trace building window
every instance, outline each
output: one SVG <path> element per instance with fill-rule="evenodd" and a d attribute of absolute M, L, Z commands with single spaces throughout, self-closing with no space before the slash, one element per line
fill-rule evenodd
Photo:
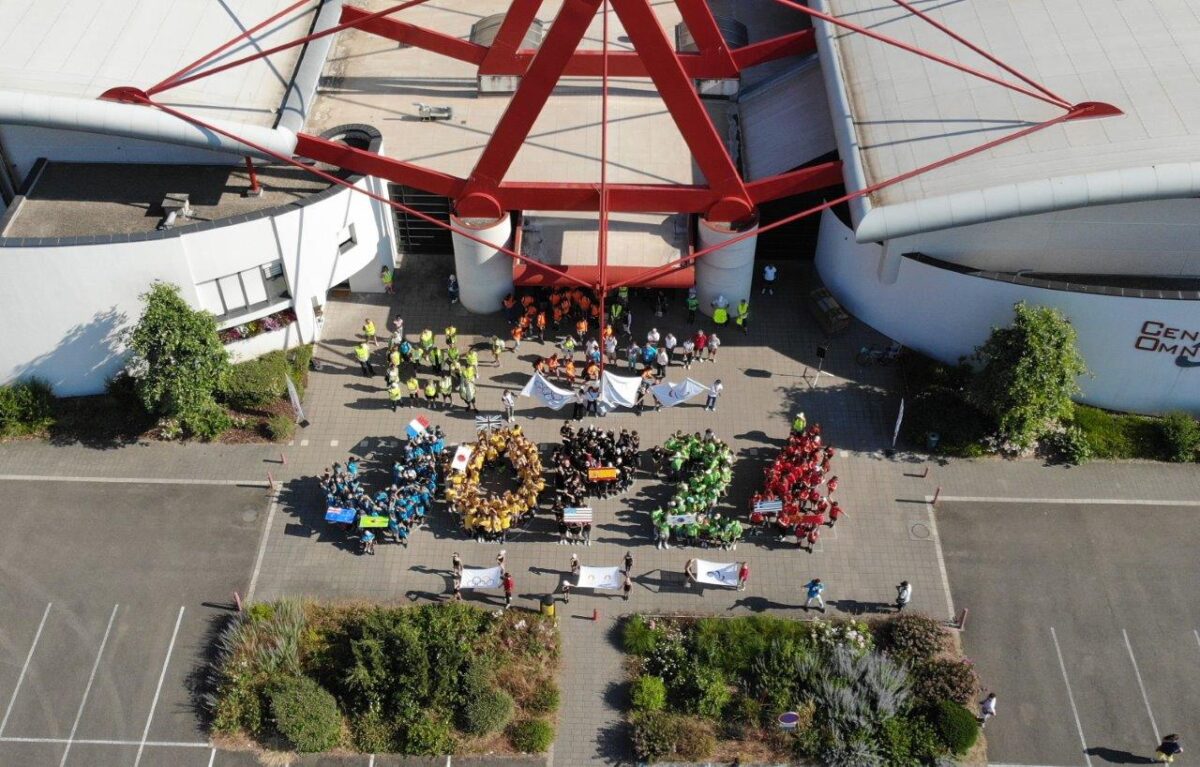
<path fill-rule="evenodd" d="M 338 249 L 340 254 L 344 254 L 353 248 L 357 243 L 355 225 L 352 223 L 343 229 L 339 234 L 338 238 L 339 242 Z"/>

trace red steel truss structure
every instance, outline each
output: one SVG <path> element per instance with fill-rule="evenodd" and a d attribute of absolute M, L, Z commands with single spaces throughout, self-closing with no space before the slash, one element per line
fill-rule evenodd
<path fill-rule="evenodd" d="M 263 155 L 302 169 L 480 243 L 478 235 L 357 187 L 295 158 L 305 158 L 449 198 L 458 217 L 493 220 L 517 210 L 596 211 L 600 221 L 595 281 L 582 280 L 562 267 L 547 265 L 504 247 L 498 249 L 551 282 L 595 288 L 602 303 L 607 292 L 620 286 L 647 285 L 713 251 L 1036 132 L 1072 120 L 1120 115 L 1120 109 L 1104 103 L 1068 101 L 966 40 L 905 0 L 892 1 L 1019 80 L 1015 83 L 791 0 L 769 0 L 816 19 L 904 50 L 1062 110 L 1059 116 L 797 213 L 659 267 L 623 268 L 613 281 L 607 266 L 608 220 L 612 212 L 695 213 L 713 222 L 734 223 L 752 220 L 759 204 L 789 196 L 835 188 L 843 183 L 841 162 L 827 162 L 752 182 L 743 179 L 707 113 L 695 86 L 695 80 L 737 78 L 744 69 L 784 57 L 812 53 L 817 46 L 812 28 L 730 49 L 706 0 L 673 0 L 697 47 L 697 52 L 677 52 L 654 10 L 655 0 L 565 0 L 537 51 L 519 48 L 544 0 L 512 0 L 491 46 L 483 46 L 397 19 L 397 15 L 428 0 L 409 0 L 375 12 L 345 4 L 339 25 L 214 66 L 216 57 L 312 0 L 299 0 L 147 89 L 125 87 L 108 90 L 101 98 L 145 105 L 238 141 Z M 480 75 L 520 76 L 520 84 L 468 177 L 462 178 L 300 132 L 294 157 L 285 157 L 155 100 L 157 94 L 347 29 L 354 29 L 475 65 Z M 707 181 L 706 185 L 610 184 L 607 179 L 609 77 L 651 79 Z M 505 180 L 512 163 L 559 80 L 564 77 L 601 78 L 601 183 L 538 183 Z M 619 17 L 634 51 L 609 50 L 609 13 Z M 601 13 L 604 31 L 600 49 L 580 50 L 580 44 L 596 15 Z"/>

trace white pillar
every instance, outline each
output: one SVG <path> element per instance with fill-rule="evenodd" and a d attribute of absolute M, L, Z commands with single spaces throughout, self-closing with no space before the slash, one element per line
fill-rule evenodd
<path fill-rule="evenodd" d="M 731 320 L 735 314 L 734 309 L 741 299 L 752 299 L 752 285 L 754 274 L 754 260 L 756 251 L 758 222 L 756 217 L 753 224 L 735 230 L 727 223 L 714 223 L 701 218 L 698 223 L 698 250 L 702 250 L 722 243 L 748 232 L 754 233 L 745 239 L 703 256 L 696 261 L 696 284 L 700 311 L 706 315 L 711 316 L 713 308 L 710 303 L 721 293 L 729 302 Z"/>
<path fill-rule="evenodd" d="M 464 219 L 451 215 L 451 222 L 455 227 L 468 231 L 491 245 L 486 245 L 463 236 L 457 232 L 452 232 L 452 238 L 456 272 L 460 288 L 460 300 L 466 309 L 474 313 L 491 313 L 501 310 L 503 297 L 513 291 L 513 260 L 498 248 L 511 248 L 512 225 L 510 216 L 506 214 L 497 220 Z"/>

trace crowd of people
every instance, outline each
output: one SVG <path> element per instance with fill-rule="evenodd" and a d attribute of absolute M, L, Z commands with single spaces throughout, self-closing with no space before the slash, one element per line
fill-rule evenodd
<path fill-rule="evenodd" d="M 833 496 L 838 487 L 838 479 L 831 471 L 835 449 L 823 443 L 819 424 L 807 425 L 803 414 L 798 414 L 787 443 L 770 467 L 765 470 L 764 489 L 751 498 L 750 522 L 759 531 L 773 528 L 780 542 L 790 535 L 795 537 L 797 545 L 806 548 L 811 553 L 820 536 L 820 530 L 823 525 L 833 526 L 844 512 Z M 778 501 L 779 509 L 763 510 L 762 504 L 771 501 Z"/>
<path fill-rule="evenodd" d="M 676 483 L 675 492 L 665 507 L 656 508 L 651 515 L 657 548 L 670 548 L 670 544 L 734 549 L 743 532 L 743 526 L 738 520 L 715 511 L 715 507 L 724 497 L 732 480 L 732 450 L 709 429 L 703 435 L 699 433 L 688 435 L 678 431 L 652 452 L 653 463 Z"/>
<path fill-rule="evenodd" d="M 551 461 L 555 475 L 555 492 L 554 511 L 561 544 L 590 544 L 592 522 L 588 520 L 568 519 L 566 509 L 581 507 L 588 498 L 608 498 L 624 493 L 632 486 L 640 455 L 640 439 L 637 432 L 622 429 L 618 435 L 613 430 L 604 431 L 591 426 L 575 430 L 567 423 L 560 430 L 561 444 L 555 448 Z M 593 476 L 592 470 L 601 470 L 603 477 Z"/>
<path fill-rule="evenodd" d="M 405 336 L 403 317 L 397 314 L 390 322 L 391 332 L 386 341 L 385 356 L 385 387 L 391 409 L 395 411 L 402 405 L 416 407 L 423 404 L 431 409 L 451 409 L 456 393 L 466 410 L 478 412 L 476 385 L 480 361 L 478 351 L 473 348 L 460 349 L 457 327 L 452 324 L 445 328 L 440 342 L 433 330 L 425 327 L 413 342 Z M 367 318 L 362 327 L 362 340 L 353 351 L 364 375 L 372 378 L 376 375 L 372 354 L 380 346 L 379 333 L 372 319 Z M 494 362 L 498 365 L 503 346 L 501 341 L 498 349 L 493 342 L 492 351 Z"/>
<path fill-rule="evenodd" d="M 509 531 L 528 522 L 534 515 L 540 494 L 545 487 L 542 471 L 542 464 L 537 445 L 526 437 L 518 425 L 483 433 L 476 442 L 470 445 L 471 453 L 464 471 L 448 471 L 446 481 L 446 499 L 459 518 L 464 532 L 482 542 L 505 542 Z M 507 461 L 520 486 L 515 490 L 507 490 L 499 495 L 489 494 L 481 485 L 483 471 L 502 460 Z"/>
<path fill-rule="evenodd" d="M 445 438 L 439 426 L 406 441 L 401 455 L 392 464 L 390 486 L 372 495 L 362 482 L 359 459 L 351 455 L 345 464 L 335 463 L 321 475 L 320 484 L 325 496 L 326 511 L 340 509 L 354 511 L 354 518 L 340 523 L 345 531 L 359 530 L 360 552 L 373 555 L 376 541 L 375 529 L 392 541 L 406 546 L 412 529 L 424 526 L 437 494 L 439 461 L 445 447 Z M 363 517 L 386 518 L 386 526 L 375 528 L 361 525 Z"/>

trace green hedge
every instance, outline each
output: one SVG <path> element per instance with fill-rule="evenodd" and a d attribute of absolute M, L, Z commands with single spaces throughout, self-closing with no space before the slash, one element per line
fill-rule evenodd
<path fill-rule="evenodd" d="M 251 410 L 263 408 L 286 396 L 285 379 L 291 372 L 287 357 L 283 351 L 276 351 L 232 366 L 222 385 L 221 398 L 229 405 L 240 410 Z"/>
<path fill-rule="evenodd" d="M 1143 416 L 1115 413 L 1084 405 L 1076 405 L 1071 422 L 1081 430 L 1091 449 L 1094 458 L 1105 459 L 1160 458 L 1163 451 L 1159 426 L 1156 419 Z"/>
<path fill-rule="evenodd" d="M 941 741 L 950 752 L 959 755 L 965 754 L 976 742 L 979 732 L 978 719 L 962 705 L 953 701 L 945 700 L 938 703 L 934 706 L 931 717 L 931 722 Z"/>
<path fill-rule="evenodd" d="M 325 751 L 337 747 L 341 738 L 342 721 L 335 698 L 315 681 L 306 677 L 291 677 L 280 681 L 269 692 L 271 712 L 278 732 L 297 750 L 303 752 Z"/>
<path fill-rule="evenodd" d="M 542 753 L 548 750 L 554 740 L 554 729 L 550 723 L 540 719 L 525 719 L 514 722 L 508 729 L 508 737 L 514 748 L 523 753 Z"/>
<path fill-rule="evenodd" d="M 1166 415 L 1159 423 L 1160 432 L 1164 446 L 1167 460 L 1174 462 L 1193 462 L 1197 460 L 1197 452 L 1200 448 L 1200 424 L 1189 414 L 1185 412 L 1174 412 Z"/>
<path fill-rule="evenodd" d="M 30 378 L 5 386 L 0 386 L 0 437 L 13 437 L 41 433 L 54 424 L 54 409 L 55 399 L 52 388 L 44 379 Z"/>

